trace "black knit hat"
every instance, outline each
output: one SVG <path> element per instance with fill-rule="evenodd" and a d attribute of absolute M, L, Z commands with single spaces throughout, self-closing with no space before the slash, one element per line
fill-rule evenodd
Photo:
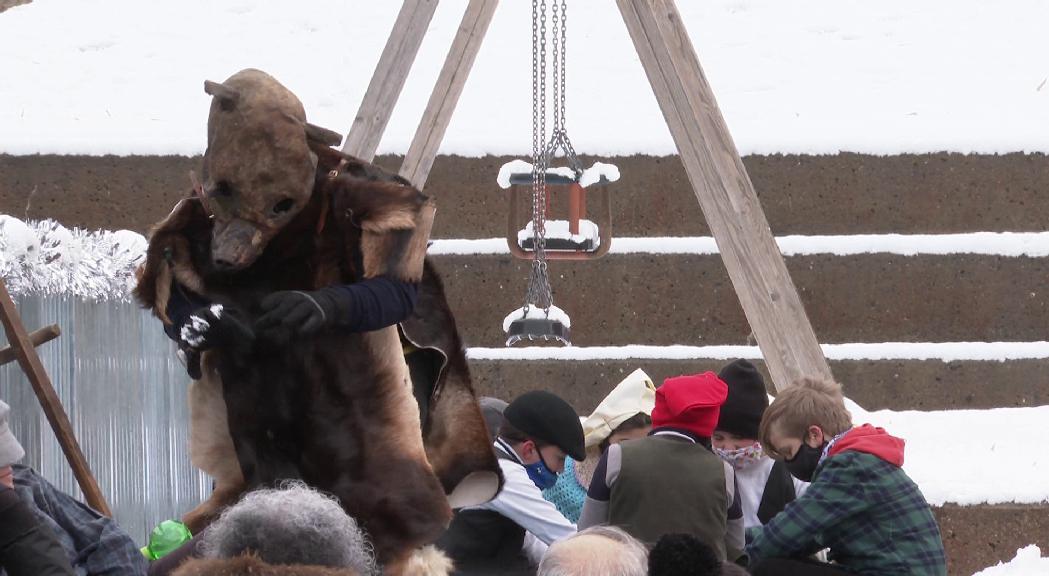
<path fill-rule="evenodd" d="M 714 430 L 727 432 L 740 437 L 754 439 L 758 438 L 761 419 L 765 410 L 769 405 L 768 396 L 763 377 L 752 363 L 744 359 L 739 359 L 723 367 L 718 377 L 728 385 L 728 395 L 720 410 L 719 422 Z"/>
<path fill-rule="evenodd" d="M 586 455 L 584 437 L 579 417 L 568 403 L 554 394 L 544 391 L 530 391 L 516 398 L 503 410 L 503 417 L 510 425 L 531 437 L 557 446 L 576 461 L 583 461 Z"/>

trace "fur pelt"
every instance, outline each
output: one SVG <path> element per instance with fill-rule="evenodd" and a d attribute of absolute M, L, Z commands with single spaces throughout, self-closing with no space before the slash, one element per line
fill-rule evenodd
<path fill-rule="evenodd" d="M 209 217 L 197 199 L 187 198 L 153 231 L 135 295 L 162 320 L 173 281 L 251 320 L 261 298 L 273 290 L 308 290 L 383 274 L 422 283 L 416 313 L 404 326 L 406 336 L 418 347 L 437 355 L 432 381 L 439 383 L 428 396 L 426 441 L 423 445 L 420 419 L 396 327 L 360 335 L 326 331 L 312 339 L 261 343 L 250 349 L 209 351 L 222 383 L 222 408 L 214 394 L 190 397 L 211 404 L 192 408 L 196 414 L 226 410 L 229 427 L 215 418 L 206 423 L 194 417 L 194 453 L 194 463 L 209 473 L 219 470 L 218 487 L 260 487 L 281 479 L 300 478 L 337 496 L 349 514 L 359 519 L 371 535 L 381 562 L 399 562 L 411 551 L 434 540 L 444 528 L 451 514 L 443 495 L 468 479 L 477 481 L 464 502 L 478 503 L 494 497 L 502 481 L 473 392 L 463 350 L 436 271 L 423 262 L 433 207 L 425 197 L 397 177 L 311 141 L 318 160 L 317 183 L 308 205 L 274 238 L 264 254 L 247 269 L 234 275 L 216 273 L 211 263 Z M 244 484 L 227 468 L 233 454 L 211 449 L 222 444 L 221 435 L 231 434 Z M 225 502 L 209 502 L 193 513 L 205 525 Z M 329 172 L 341 165 L 340 175 L 331 178 Z"/>
<path fill-rule="evenodd" d="M 247 555 L 226 559 L 203 559 L 197 558 L 188 560 L 172 573 L 172 576 L 363 576 L 358 571 L 347 568 L 332 568 L 320 566 L 292 565 L 269 565 L 253 555 Z"/>

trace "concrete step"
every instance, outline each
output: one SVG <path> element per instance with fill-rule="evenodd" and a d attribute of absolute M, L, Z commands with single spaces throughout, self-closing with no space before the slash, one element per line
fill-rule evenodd
<path fill-rule="evenodd" d="M 1049 273 L 1049 259 L 974 255 L 912 256 L 873 254 L 849 256 L 824 255 L 789 257 L 786 262 L 820 342 L 955 341 L 1036 341 L 1045 339 L 1049 310 L 1049 291 L 1044 288 Z M 577 345 L 671 344 L 746 344 L 750 330 L 719 255 L 613 255 L 596 262 L 550 264 L 555 303 L 572 317 L 572 340 Z M 436 257 L 457 319 L 468 346 L 498 346 L 503 343 L 502 318 L 523 304 L 530 263 L 496 255 L 451 255 Z"/>
<path fill-rule="evenodd" d="M 843 154 L 831 156 L 749 156 L 743 159 L 775 234 L 937 233 L 994 230 L 1041 231 L 1049 219 L 1049 202 L 1041 192 L 1049 188 L 1049 160 L 1042 154 L 971 155 L 941 154 L 882 156 Z M 24 218 L 53 218 L 70 227 L 146 230 L 168 212 L 178 198 L 189 190 L 188 171 L 200 169 L 200 157 L 162 156 L 0 156 L 0 212 Z M 709 234 L 678 157 L 629 156 L 600 159 L 620 166 L 622 179 L 612 186 L 615 234 L 623 236 L 692 236 Z M 482 238 L 505 234 L 507 195 L 494 183 L 500 166 L 512 157 L 465 158 L 456 156 L 438 156 L 426 190 L 438 198 L 439 214 L 433 235 L 440 238 Z M 378 163 L 396 169 L 400 157 L 379 157 Z"/>
<path fill-rule="evenodd" d="M 1049 505 L 1043 503 L 1027 505 L 991 505 L 969 506 L 946 505 L 934 508 L 945 546 L 948 560 L 948 573 L 952 576 L 970 576 L 983 569 L 1001 562 L 1012 560 L 1018 549 L 1036 543 L 1043 552 L 1049 548 Z"/>
<path fill-rule="evenodd" d="M 1035 543 L 1044 551 L 1049 544 L 1049 505 L 1043 504 L 1018 505 L 1014 504 L 961 506 L 949 504 L 932 508 L 939 524 L 948 562 L 948 576 L 970 576 L 987 567 L 1012 560 L 1017 550 Z"/>
<path fill-rule="evenodd" d="M 1026 359 L 1006 361 L 874 360 L 845 360 L 829 361 L 835 378 L 842 383 L 847 396 L 868 410 L 937 410 L 1035 406 L 1049 404 L 1049 359 Z M 642 368 L 659 384 L 667 377 L 710 370 L 717 372 L 728 361 L 707 359 L 682 360 L 621 359 L 579 361 L 549 360 L 472 360 L 470 364 L 475 386 L 479 393 L 509 400 L 528 390 L 549 389 L 561 395 L 581 413 L 588 414 L 616 383 L 638 367 Z M 762 360 L 753 360 L 764 374 L 770 392 L 775 391 Z"/>

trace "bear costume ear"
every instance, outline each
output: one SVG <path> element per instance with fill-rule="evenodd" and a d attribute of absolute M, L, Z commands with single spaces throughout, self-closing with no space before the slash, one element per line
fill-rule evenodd
<path fill-rule="evenodd" d="M 308 139 L 322 143 L 328 146 L 338 146 L 342 141 L 342 136 L 338 133 L 328 129 L 306 122 L 305 125 L 305 131 Z"/>
<path fill-rule="evenodd" d="M 225 111 L 230 111 L 235 108 L 240 98 L 239 91 L 224 84 L 206 80 L 204 84 L 204 88 L 205 92 L 219 99 L 220 103 L 221 109 Z"/>

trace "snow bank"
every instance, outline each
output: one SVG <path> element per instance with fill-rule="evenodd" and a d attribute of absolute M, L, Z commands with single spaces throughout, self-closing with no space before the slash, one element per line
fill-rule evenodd
<path fill-rule="evenodd" d="M 784 256 L 800 256 L 825 254 L 842 256 L 864 254 L 894 254 L 906 256 L 967 254 L 1018 257 L 1049 257 L 1049 232 L 975 232 L 958 234 L 912 234 L 812 235 L 792 235 L 777 237 L 777 242 Z M 674 254 L 713 255 L 719 253 L 713 237 L 616 237 L 613 242 L 609 254 Z M 504 238 L 469 240 L 456 239 L 435 241 L 429 250 L 429 254 L 508 254 Z"/>
<path fill-rule="evenodd" d="M 1042 481 L 1049 471 L 1049 444 L 1046 440 L 1046 423 L 1049 419 L 1049 406 L 1023 408 L 1002 408 L 985 410 L 917 411 L 874 411 L 853 419 L 857 423 L 868 422 L 883 427 L 891 434 L 906 440 L 904 469 L 919 486 L 928 501 L 934 505 L 953 503 L 963 505 L 1017 503 L 1039 503 L 1049 501 L 1049 483 Z"/>
<path fill-rule="evenodd" d="M 1041 556 L 1041 551 L 1037 545 L 1031 545 L 1018 550 L 1013 560 L 977 572 L 974 576 L 1044 576 L 1049 573 L 1049 558 Z"/>
<path fill-rule="evenodd" d="M 1036 55 L 1049 53 L 1048 3 L 1038 1 L 908 0 L 713 0 L 676 3 L 740 153 L 833 153 L 843 150 L 881 154 L 948 150 L 960 152 L 1049 151 L 1049 71 Z M 401 3 L 395 2 L 315 0 L 305 7 L 263 0 L 155 2 L 136 0 L 38 0 L 0 15 L 0 78 L 0 153 L 191 154 L 203 152 L 208 101 L 202 89 L 203 79 L 222 80 L 241 68 L 257 67 L 273 74 L 301 97 L 312 122 L 340 131 L 349 129 Z M 672 154 L 673 143 L 614 2 L 576 2 L 569 7 L 567 125 L 576 149 L 582 154 Z M 522 155 L 531 149 L 530 4 L 504 1 L 497 11 L 440 151 L 444 153 Z M 379 151 L 405 153 L 465 8 L 466 0 L 441 1 Z"/>

